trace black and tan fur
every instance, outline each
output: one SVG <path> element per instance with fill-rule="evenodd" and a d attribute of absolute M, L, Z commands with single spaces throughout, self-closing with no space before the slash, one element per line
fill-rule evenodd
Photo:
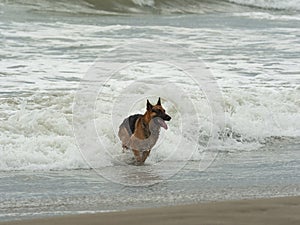
<path fill-rule="evenodd" d="M 130 116 L 124 120 L 122 124 L 120 125 L 118 135 L 122 143 L 123 149 L 131 149 L 135 157 L 136 162 L 137 166 L 143 164 L 149 155 L 151 150 L 156 143 L 158 139 L 161 127 L 168 128 L 164 121 L 171 121 L 171 116 L 167 115 L 164 108 L 162 107 L 160 98 L 159 97 L 157 104 L 153 106 L 147 99 L 147 110 L 144 115 L 140 114 L 137 114 Z"/>

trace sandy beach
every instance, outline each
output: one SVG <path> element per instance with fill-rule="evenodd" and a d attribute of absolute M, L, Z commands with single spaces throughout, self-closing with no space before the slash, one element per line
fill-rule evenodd
<path fill-rule="evenodd" d="M 76 225 L 87 224 L 91 225 L 102 224 L 108 225 L 113 224 L 129 224 L 133 225 L 137 224 L 141 225 L 156 224 L 170 225 L 179 224 L 220 224 L 225 225 L 240 224 L 265 224 L 273 224 L 271 225 L 287 224 L 291 225 L 296 224 L 300 224 L 300 196 L 295 197 L 286 197 L 266 199 L 244 200 L 235 201 L 217 202 L 189 205 L 157 208 L 145 209 L 138 209 L 119 212 L 104 213 L 77 215 L 28 220 L 7 222 L 0 224 L 15 225 L 62 225 L 71 224 Z"/>

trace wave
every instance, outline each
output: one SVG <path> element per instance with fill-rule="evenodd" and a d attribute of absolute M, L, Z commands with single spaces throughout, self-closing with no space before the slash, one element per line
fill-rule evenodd
<path fill-rule="evenodd" d="M 126 13 L 146 13 L 144 12 L 153 13 L 165 14 L 174 13 L 203 13 L 224 12 L 228 12 L 244 10 L 247 8 L 241 6 L 254 7 L 258 7 L 263 9 L 290 10 L 300 10 L 300 1 L 298 0 L 287 1 L 273 0 L 226 0 L 222 1 L 218 0 L 112 0 L 85 0 L 94 7 L 99 10 Z"/>
<path fill-rule="evenodd" d="M 18 0 L 14 0 L 7 3 L 0 3 L 3 4 L 15 5 L 20 6 L 20 10 L 26 9 L 25 10 L 37 12 L 49 12 L 75 14 L 92 14 L 109 15 L 132 14 L 192 14 L 223 13 L 253 11 L 251 8 L 259 8 L 262 10 L 281 10 L 296 11 L 300 10 L 300 1 L 298 0 L 285 1 L 275 0 L 249 0 L 251 1 L 243 0 L 204 0 L 86 0 L 58 1 L 44 0 L 38 1 L 30 0 L 25 2 Z M 6 6 L 3 10 L 8 10 Z M 15 10 L 14 6 L 12 9 Z"/>
<path fill-rule="evenodd" d="M 235 10 L 242 7 L 236 7 L 232 8 L 232 3 L 224 1 L 210 0 L 173 0 L 112 0 L 100 0 L 102 1 L 94 0 L 86 0 L 91 6 L 98 10 L 109 12 L 126 13 L 140 13 L 163 14 L 182 14 L 191 13 L 198 14 L 218 12 L 225 12 Z"/>
<path fill-rule="evenodd" d="M 162 131 L 160 139 L 146 162 L 152 164 L 166 160 L 175 162 L 193 160 L 202 160 L 204 154 L 208 152 L 241 153 L 245 151 L 263 151 L 268 149 L 272 146 L 283 146 L 300 140 L 300 126 L 299 101 L 300 97 L 299 86 L 287 86 L 279 89 L 272 80 L 268 80 L 268 87 L 252 85 L 237 87 L 229 75 L 222 91 L 223 98 L 218 100 L 217 105 L 224 105 L 224 114 L 225 124 L 214 122 L 209 102 L 203 93 L 193 81 L 185 76 L 179 71 L 175 71 L 166 64 L 149 64 L 145 63 L 124 69 L 107 81 L 103 87 L 103 92 L 94 104 L 95 113 L 92 115 L 93 125 L 96 128 L 99 140 L 86 140 L 90 135 L 86 133 L 80 137 L 75 138 L 73 122 L 85 127 L 87 122 L 91 121 L 91 115 L 83 113 L 82 117 L 76 117 L 77 114 L 72 111 L 74 102 L 74 91 L 67 91 L 33 92 L 15 96 L 11 95 L 0 99 L 1 110 L 0 127 L 0 171 L 23 170 L 51 170 L 84 169 L 106 167 L 115 165 L 115 161 L 126 162 L 127 158 L 122 154 L 121 145 L 117 135 L 118 126 L 127 115 L 138 113 L 144 113 L 145 99 L 141 99 L 144 90 L 159 96 L 169 95 L 171 101 L 164 100 L 163 105 L 173 118 L 170 122 L 168 132 Z M 188 118 L 199 118 L 198 122 L 188 123 L 188 128 L 182 133 L 182 124 L 188 120 L 183 121 L 183 117 L 179 107 L 187 109 Z M 120 100 L 127 99 L 139 99 L 130 110 L 120 104 Z M 77 145 L 81 137 L 87 143 L 83 148 L 92 144 L 94 148 L 89 152 L 84 149 L 79 149 Z M 165 86 L 157 90 L 155 85 L 164 78 L 170 82 L 162 82 Z M 188 93 L 194 106 L 190 107 L 188 98 L 180 93 Z M 141 83 L 134 81 L 143 76 L 148 79 Z M 180 140 L 184 143 L 184 147 L 178 148 Z M 154 103 L 158 97 L 149 100 Z M 128 94 L 123 96 L 124 88 Z M 86 99 L 81 99 L 84 105 Z M 83 150 L 85 159 L 81 156 Z M 125 156 L 133 157 L 131 153 Z M 163 78 L 157 74 L 164 74 Z M 143 85 L 142 89 L 136 87 Z M 102 146 L 98 145 L 100 139 Z M 84 160 L 88 158 L 89 164 Z M 117 108 L 122 110 L 112 111 Z M 242 77 L 238 77 L 241 82 Z"/>
<path fill-rule="evenodd" d="M 291 0 L 287 1 L 273 0 L 229 0 L 229 2 L 247 6 L 256 7 L 264 9 L 268 9 L 283 10 L 296 11 L 300 10 L 300 0 Z"/>
<path fill-rule="evenodd" d="M 1 121 L 0 134 L 0 171 L 23 170 L 55 170 L 78 169 L 89 169 L 91 164 L 96 168 L 100 168 L 114 165 L 114 161 L 110 159 L 109 155 L 118 160 L 128 160 L 121 157 L 131 157 L 131 154 L 122 155 L 121 146 L 115 132 L 119 123 L 112 128 L 111 115 L 102 113 L 97 109 L 98 114 L 95 119 L 95 125 L 104 147 L 111 150 L 106 158 L 100 146 L 84 158 L 95 159 L 96 160 L 88 165 L 82 156 L 73 133 L 72 116 L 73 93 L 52 94 L 34 94 L 25 99 L 13 98 L 2 101 L 2 105 L 8 107 L 7 114 L 3 111 L 4 117 Z M 175 151 L 180 133 L 180 116 L 175 106 L 167 102 L 163 103 L 168 112 L 174 118 L 170 123 L 168 132 L 162 131 L 163 141 L 159 141 L 147 162 L 151 164 L 166 160 L 174 161 L 201 160 L 204 152 L 216 151 L 227 152 L 239 152 L 257 150 L 272 146 L 283 145 L 294 142 L 300 138 L 299 127 L 299 93 L 292 90 L 287 90 L 283 92 L 274 93 L 274 90 L 266 91 L 258 88 L 252 91 L 238 90 L 223 93 L 224 97 L 226 122 L 225 127 L 217 127 L 217 136 L 213 140 L 210 133 L 211 128 L 210 109 L 207 105 L 206 99 L 200 99 L 199 111 L 202 115 L 200 119 L 201 123 L 200 129 L 196 123 L 194 129 L 199 130 L 198 151 L 191 152 L 187 151 L 194 148 L 195 142 L 187 137 L 183 137 L 187 147 Z M 111 101 L 98 101 L 97 107 L 108 109 L 111 105 Z M 144 100 L 136 106 L 140 109 L 144 108 Z M 209 141 L 211 146 L 206 147 Z M 119 82 L 114 86 L 120 86 Z M 261 95 L 253 94 L 260 92 Z"/>

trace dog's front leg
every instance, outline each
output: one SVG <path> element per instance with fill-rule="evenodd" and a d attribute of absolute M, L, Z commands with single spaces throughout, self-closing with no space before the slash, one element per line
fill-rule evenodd
<path fill-rule="evenodd" d="M 126 146 L 128 145 L 122 144 L 122 153 L 125 153 L 125 149 L 126 150 L 130 149 Z"/>
<path fill-rule="evenodd" d="M 134 149 L 132 150 L 136 160 L 136 164 L 139 165 L 143 164 L 142 158 L 139 150 L 136 150 Z"/>
<path fill-rule="evenodd" d="M 144 163 L 148 156 L 149 156 L 151 149 L 150 150 L 144 151 L 143 150 L 142 157 L 142 162 Z"/>

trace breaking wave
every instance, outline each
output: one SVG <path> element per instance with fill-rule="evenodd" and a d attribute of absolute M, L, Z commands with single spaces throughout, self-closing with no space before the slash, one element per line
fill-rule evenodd
<path fill-rule="evenodd" d="M 190 146 L 196 144 L 186 138 L 187 148 L 174 152 L 178 138 L 179 124 L 180 118 L 174 106 L 167 102 L 162 103 L 173 118 L 170 122 L 168 131 L 162 131 L 163 142 L 152 153 L 148 162 L 153 163 L 167 158 L 172 161 L 191 160 L 200 160 L 203 151 L 214 151 L 235 152 L 256 150 L 267 145 L 283 144 L 300 137 L 299 125 L 299 91 L 291 89 L 277 92 L 273 90 L 259 88 L 251 90 L 234 89 L 229 92 L 223 92 L 226 122 L 225 127 L 217 127 L 218 134 L 217 138 L 210 140 L 209 150 L 206 145 L 211 136 L 210 109 L 207 105 L 207 100 L 201 98 L 198 106 L 200 114 L 199 141 L 199 147 L 198 152 L 188 152 Z M 9 110 L 7 115 L 4 111 L 0 129 L 0 170 L 55 170 L 89 168 L 77 146 L 72 128 L 72 115 L 73 93 L 47 94 L 48 95 L 34 94 L 23 99 L 17 98 L 2 100 L 2 109 L 6 105 Z M 113 152 L 109 152 L 116 157 L 122 156 L 120 143 L 112 126 L 111 115 L 99 112 L 95 120 L 97 128 L 104 146 Z M 113 165 L 114 161 L 110 161 L 104 155 L 98 156 L 99 149 L 95 149 L 95 155 L 88 157 L 98 159 L 93 165 L 100 167 Z M 103 108 L 111 107 L 111 101 L 102 101 L 98 103 Z M 139 105 L 139 110 L 131 113 L 144 112 L 144 100 Z M 114 89 L 120 84 L 116 83 L 108 88 Z"/>
<path fill-rule="evenodd" d="M 246 8 L 241 6 L 254 7 L 258 7 L 263 9 L 288 10 L 292 10 L 292 11 L 300 9 L 300 1 L 298 0 L 285 1 L 275 0 L 230 0 L 226 1 L 210 0 L 85 0 L 93 7 L 100 10 L 111 12 L 139 13 L 143 12 L 160 13 L 201 13 L 224 12 L 230 12 L 234 11 L 245 10 Z"/>
<path fill-rule="evenodd" d="M 194 14 L 217 13 L 238 12 L 251 11 L 251 7 L 259 8 L 262 10 L 281 10 L 296 11 L 300 10 L 300 4 L 299 0 L 284 1 L 276 0 L 225 0 L 221 1 L 215 0 L 85 0 L 63 1 L 52 1 L 48 0 L 34 1 L 35 0 L 25 1 L 15 0 L 6 2 L 6 6 L 12 6 L 16 5 L 21 7 L 17 10 L 25 9 L 36 12 L 49 12 L 75 14 L 99 14 L 103 15 L 132 14 Z"/>

